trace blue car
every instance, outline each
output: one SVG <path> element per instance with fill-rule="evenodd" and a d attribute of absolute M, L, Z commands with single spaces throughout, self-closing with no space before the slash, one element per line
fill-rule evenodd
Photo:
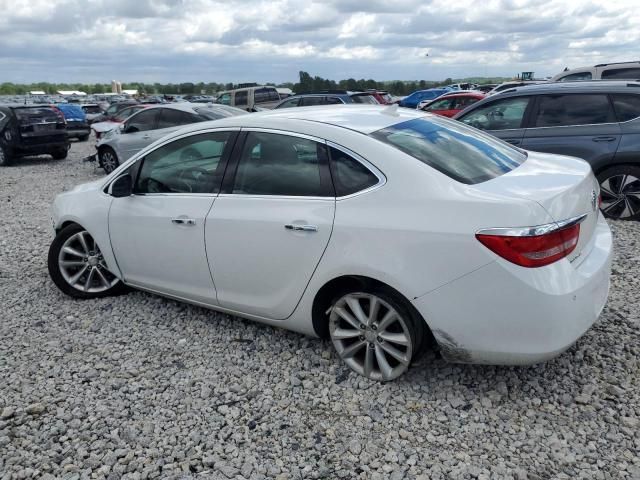
<path fill-rule="evenodd" d="M 415 109 L 420 102 L 424 100 L 432 100 L 450 91 L 450 88 L 430 88 L 432 89 L 420 90 L 416 91 L 412 93 L 408 96 L 403 99 L 399 102 L 399 106 L 409 108 Z"/>
<path fill-rule="evenodd" d="M 63 113 L 66 123 L 66 129 L 68 138 L 76 138 L 81 141 L 85 141 L 89 138 L 91 131 L 84 111 L 79 104 L 67 103 L 62 103 L 55 106 Z"/>

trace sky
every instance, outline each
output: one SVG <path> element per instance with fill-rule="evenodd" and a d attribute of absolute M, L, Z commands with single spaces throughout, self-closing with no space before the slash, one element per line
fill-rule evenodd
<path fill-rule="evenodd" d="M 301 0 L 240 0 L 0 0 L 0 82 L 28 83 L 32 82 L 107 83 L 114 79 L 124 82 L 295 82 L 300 70 L 335 80 L 351 77 L 380 80 L 436 80 L 474 76 L 512 76 L 523 71 L 534 71 L 537 77 L 551 76 L 565 69 L 613 61 L 640 60 L 640 9 L 637 0 Z"/>

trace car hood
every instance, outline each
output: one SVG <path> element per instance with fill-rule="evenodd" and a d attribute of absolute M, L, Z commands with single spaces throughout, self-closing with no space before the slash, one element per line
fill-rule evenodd
<path fill-rule="evenodd" d="M 96 131 L 102 133 L 109 131 L 115 128 L 121 123 L 117 122 L 114 122 L 108 121 L 106 122 L 99 122 L 93 123 L 91 128 Z"/>

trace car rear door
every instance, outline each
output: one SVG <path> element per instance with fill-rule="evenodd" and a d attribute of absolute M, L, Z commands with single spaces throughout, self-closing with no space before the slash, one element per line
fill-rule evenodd
<path fill-rule="evenodd" d="M 531 102 L 530 97 L 526 96 L 511 96 L 513 97 L 497 98 L 492 101 L 473 107 L 465 112 L 457 120 L 474 127 L 485 131 L 509 143 L 517 146 L 521 146 L 525 131 L 525 120 L 529 111 Z"/>
<path fill-rule="evenodd" d="M 612 161 L 620 141 L 621 132 L 610 101 L 606 93 L 570 93 L 568 94 L 557 94 L 541 95 L 537 97 L 521 147 L 529 150 L 574 156 L 584 159 L 595 167 Z"/>
<path fill-rule="evenodd" d="M 220 306 L 234 311 L 276 319 L 285 319 L 293 312 L 322 256 L 331 236 L 335 209 L 335 199 L 329 171 L 327 150 L 324 141 L 302 135 L 258 129 L 253 129 L 241 135 L 232 161 L 227 169 L 222 191 L 206 219 L 205 240 L 208 259 L 216 286 Z"/>
<path fill-rule="evenodd" d="M 169 134 L 174 132 L 185 125 L 196 123 L 203 120 L 196 115 L 191 113 L 173 108 L 159 108 L 160 111 L 156 128 L 150 132 L 151 138 L 151 142 L 149 144 Z"/>

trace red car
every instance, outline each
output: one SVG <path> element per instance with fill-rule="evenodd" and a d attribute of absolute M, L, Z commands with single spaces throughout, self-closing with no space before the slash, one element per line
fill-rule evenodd
<path fill-rule="evenodd" d="M 385 105 L 393 103 L 393 99 L 391 95 L 386 91 L 369 89 L 365 91 L 372 96 L 377 100 L 379 104 Z"/>
<path fill-rule="evenodd" d="M 486 97 L 486 95 L 480 92 L 475 92 L 457 93 L 453 92 L 432 100 L 420 109 L 431 113 L 448 117 L 452 117 L 470 105 Z"/>

